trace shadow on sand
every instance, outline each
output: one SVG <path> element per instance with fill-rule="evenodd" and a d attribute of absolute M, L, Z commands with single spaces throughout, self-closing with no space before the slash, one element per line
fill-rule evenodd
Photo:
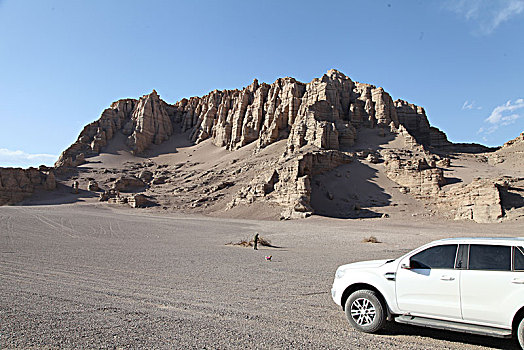
<path fill-rule="evenodd" d="M 377 207 L 385 207 L 391 204 L 391 196 L 371 180 L 378 178 L 378 171 L 355 158 L 352 163 L 340 166 L 333 170 L 324 174 L 314 176 L 311 185 L 311 204 L 315 215 L 342 219 L 375 218 L 381 217 L 383 213 L 375 211 Z M 395 139 L 395 135 L 379 129 L 369 129 L 361 128 L 359 132 L 359 137 L 355 145 L 341 150 L 352 152 L 376 152 Z"/>
<path fill-rule="evenodd" d="M 455 156 L 455 154 L 462 153 L 474 154 L 489 153 L 497 151 L 501 147 L 488 147 L 480 144 L 472 143 L 457 143 L 447 146 L 434 147 L 430 146 L 429 149 L 432 152 L 441 156 L 450 157 L 452 160 Z"/>
<path fill-rule="evenodd" d="M 132 155 L 131 149 L 127 144 L 127 136 L 120 131 L 118 131 L 111 140 L 108 141 L 108 144 L 101 149 L 101 154 L 106 154 L 116 156 L 127 154 L 131 157 L 136 158 L 136 162 L 140 162 L 144 160 L 164 154 L 171 154 L 178 153 L 180 148 L 187 148 L 195 145 L 195 143 L 189 140 L 189 132 L 181 133 L 183 132 L 176 132 L 165 141 L 160 144 L 145 150 L 140 155 Z M 90 157 L 86 157 L 86 164 L 92 163 L 95 164 L 102 163 L 98 158 L 98 154 Z"/>
<path fill-rule="evenodd" d="M 442 168 L 441 169 L 443 170 L 444 178 L 446 182 L 445 185 L 450 185 L 459 183 L 463 182 L 462 179 L 461 179 L 457 177 L 450 177 L 446 176 L 446 173 L 448 173 L 452 171 L 453 170 Z"/>
<path fill-rule="evenodd" d="M 374 211 L 368 208 L 387 207 L 390 203 L 391 196 L 371 180 L 377 177 L 377 170 L 355 159 L 351 164 L 343 165 L 327 173 L 314 176 L 311 185 L 311 202 L 315 215 L 345 219 L 368 218 L 377 218 L 382 216 L 382 213 Z"/>
<path fill-rule="evenodd" d="M 72 188 L 58 182 L 56 191 L 51 191 L 39 190 L 31 197 L 21 202 L 20 205 L 30 206 L 47 205 L 51 205 L 70 204 L 80 202 L 90 198 L 94 198 L 98 197 L 98 193 L 95 193 L 90 191 L 79 189 L 77 193 L 73 193 Z"/>

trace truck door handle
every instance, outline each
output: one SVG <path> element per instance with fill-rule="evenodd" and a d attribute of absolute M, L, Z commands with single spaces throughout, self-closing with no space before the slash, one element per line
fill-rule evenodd
<path fill-rule="evenodd" d="M 439 278 L 444 281 L 451 281 L 455 280 L 455 278 L 450 276 L 444 275 Z"/>
<path fill-rule="evenodd" d="M 512 283 L 515 284 L 524 284 L 524 280 L 522 279 L 516 278 L 512 280 Z"/>

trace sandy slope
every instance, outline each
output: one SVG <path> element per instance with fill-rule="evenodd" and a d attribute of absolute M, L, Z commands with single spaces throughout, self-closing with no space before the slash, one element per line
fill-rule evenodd
<path fill-rule="evenodd" d="M 99 193 L 86 191 L 89 180 L 95 179 L 103 190 L 110 188 L 116 179 L 122 176 L 137 176 L 143 170 L 148 170 L 165 179 L 165 183 L 160 183 L 129 191 L 126 196 L 138 191 L 152 197 L 159 206 L 140 210 L 148 212 L 174 212 L 197 213 L 221 217 L 279 220 L 283 208 L 269 201 L 259 201 L 249 206 L 242 204 L 231 209 L 229 205 L 237 193 L 259 174 L 274 168 L 276 163 L 286 148 L 286 140 L 281 140 L 255 153 L 255 142 L 232 152 L 214 145 L 209 139 L 195 146 L 188 139 L 187 133 L 176 133 L 168 141 L 156 146 L 139 156 L 132 155 L 125 143 L 125 135 L 117 133 L 100 155 L 90 158 L 74 172 L 60 175 L 59 191 L 50 193 L 42 192 L 27 200 L 24 204 L 52 204 L 82 202 L 96 203 Z M 365 159 L 355 157 L 351 164 L 344 165 L 314 178 L 311 184 L 311 204 L 316 214 L 336 218 L 380 217 L 385 214 L 392 217 L 409 219 L 413 216 L 439 216 L 445 220 L 450 220 L 435 207 L 429 207 L 424 202 L 415 200 L 411 195 L 400 193 L 398 185 L 386 176 L 383 163 L 373 164 Z M 492 154 L 446 153 L 451 159 L 451 166 L 443 169 L 447 184 L 442 188 L 445 192 L 459 184 L 467 184 L 477 177 L 492 178 L 503 176 L 524 177 L 524 164 L 514 165 L 521 153 L 514 154 L 505 149 L 496 152 L 498 162 L 494 163 Z M 361 128 L 355 145 L 343 150 L 355 154 L 364 151 L 379 152 L 383 150 L 410 150 L 404 138 L 376 129 Z M 79 181 L 81 190 L 79 196 L 72 196 L 70 188 L 74 181 Z M 216 189 L 226 182 L 227 186 Z"/>

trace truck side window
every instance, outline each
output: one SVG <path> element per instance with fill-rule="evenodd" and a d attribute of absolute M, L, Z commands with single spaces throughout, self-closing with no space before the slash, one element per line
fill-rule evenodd
<path fill-rule="evenodd" d="M 470 244 L 469 267 L 470 270 L 486 270 L 507 271 L 511 270 L 511 246 L 486 245 Z"/>
<path fill-rule="evenodd" d="M 523 247 L 515 247 L 514 252 L 514 270 L 519 271 L 524 271 L 524 251 Z"/>
<path fill-rule="evenodd" d="M 410 262 L 411 268 L 418 269 L 453 269 L 455 264 L 455 260 L 457 251 L 457 245 L 456 244 L 452 245 L 441 245 L 432 247 L 425 250 L 416 254 L 410 258 Z"/>

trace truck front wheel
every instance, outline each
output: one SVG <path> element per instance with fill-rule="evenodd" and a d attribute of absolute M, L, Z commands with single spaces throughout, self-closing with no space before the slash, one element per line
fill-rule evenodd
<path fill-rule="evenodd" d="M 371 290 L 357 290 L 350 295 L 345 304 L 345 313 L 351 325 L 358 330 L 368 333 L 374 333 L 383 328 L 386 320 L 386 316 L 385 307 L 377 296 L 377 293 Z"/>

